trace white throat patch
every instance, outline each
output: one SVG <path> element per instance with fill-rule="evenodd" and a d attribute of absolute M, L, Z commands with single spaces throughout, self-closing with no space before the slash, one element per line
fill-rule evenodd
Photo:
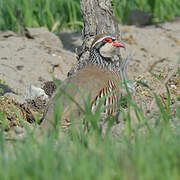
<path fill-rule="evenodd" d="M 117 47 L 116 47 L 112 45 L 113 43 L 114 42 L 110 43 L 107 43 L 103 46 L 100 48 L 100 54 L 104 57 L 109 57 L 110 58 L 117 54 Z"/>

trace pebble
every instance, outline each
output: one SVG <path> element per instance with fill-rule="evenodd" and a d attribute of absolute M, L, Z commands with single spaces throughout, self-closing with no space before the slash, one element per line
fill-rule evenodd
<path fill-rule="evenodd" d="M 25 129 L 24 128 L 19 126 L 15 126 L 14 129 L 16 134 L 21 134 L 25 132 Z"/>

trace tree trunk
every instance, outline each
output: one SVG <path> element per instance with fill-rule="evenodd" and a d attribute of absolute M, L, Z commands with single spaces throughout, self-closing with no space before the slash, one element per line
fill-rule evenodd
<path fill-rule="evenodd" d="M 83 19 L 84 26 L 82 31 L 83 43 L 81 47 L 77 51 L 77 56 L 78 62 L 76 66 L 72 68 L 68 74 L 68 76 L 72 75 L 73 74 L 79 69 L 81 69 L 83 60 L 87 59 L 89 56 L 90 44 L 91 46 L 92 41 L 97 34 L 106 33 L 110 34 L 114 34 L 116 36 L 117 40 L 120 40 L 120 34 L 117 23 L 115 21 L 112 8 L 113 8 L 112 4 L 112 0 L 82 0 L 80 1 L 81 5 L 81 11 Z M 120 53 L 119 51 L 118 59 L 120 62 L 121 58 Z M 117 61 L 117 56 L 116 59 Z"/>
<path fill-rule="evenodd" d="M 81 0 L 81 8 L 84 24 L 83 33 L 83 37 L 86 39 L 90 37 L 90 36 L 94 36 L 101 33 L 109 33 L 116 34 L 118 38 L 119 34 L 119 32 L 117 24 L 114 19 L 112 8 L 112 0 Z"/>

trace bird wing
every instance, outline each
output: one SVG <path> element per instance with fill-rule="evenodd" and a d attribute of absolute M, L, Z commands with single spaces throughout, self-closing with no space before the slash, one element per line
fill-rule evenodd
<path fill-rule="evenodd" d="M 73 117 L 76 117 L 83 113 L 84 109 L 84 104 L 88 101 L 88 97 L 91 104 L 98 96 L 101 96 L 101 93 L 106 91 L 108 84 L 110 80 L 116 82 L 116 81 L 120 81 L 120 78 L 110 71 L 105 70 L 98 67 L 94 65 L 89 65 L 83 69 L 79 71 L 71 77 L 66 79 L 59 87 L 59 91 L 56 91 L 56 92 L 50 100 L 46 111 L 44 115 L 44 120 L 41 125 L 45 127 L 45 128 L 49 127 L 49 122 L 53 122 L 54 116 L 55 104 L 58 103 L 62 105 L 57 110 L 57 111 L 61 111 L 62 113 L 61 119 L 63 120 L 61 124 L 65 126 L 69 124 L 69 119 L 72 114 L 70 113 L 73 113 Z M 56 105 L 56 109 L 57 107 L 59 105 Z"/>

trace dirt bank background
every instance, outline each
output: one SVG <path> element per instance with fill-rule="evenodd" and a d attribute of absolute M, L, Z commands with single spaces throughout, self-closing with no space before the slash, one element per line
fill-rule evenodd
<path fill-rule="evenodd" d="M 80 33 L 63 32 L 58 35 L 55 35 L 44 28 L 33 29 L 29 28 L 30 37 L 18 35 L 10 31 L 4 32 L 0 32 L 0 96 L 14 97 L 16 102 L 24 103 L 24 95 L 29 86 L 33 85 L 41 88 L 44 82 L 52 80 L 52 74 L 58 79 L 63 80 L 67 77 L 67 73 L 76 62 L 75 48 L 79 47 L 82 43 L 82 41 Z M 153 92 L 159 93 L 162 99 L 166 99 L 166 92 L 162 85 L 169 75 L 168 83 L 172 96 L 172 104 L 180 95 L 180 79 L 178 75 L 177 67 L 179 66 L 178 59 L 180 56 L 180 19 L 178 19 L 173 22 L 167 22 L 162 24 L 143 27 L 142 28 L 133 26 L 119 26 L 122 33 L 122 38 L 126 46 L 126 50 L 122 52 L 124 58 L 129 54 L 131 54 L 132 58 L 128 68 L 128 73 L 131 80 L 133 81 L 137 91 L 135 95 L 136 100 L 146 111 L 156 106 L 152 103 L 153 97 Z M 153 76 L 150 71 L 159 76 L 162 80 L 162 82 Z M 140 86 L 141 82 L 143 82 L 150 87 L 149 88 Z"/>

